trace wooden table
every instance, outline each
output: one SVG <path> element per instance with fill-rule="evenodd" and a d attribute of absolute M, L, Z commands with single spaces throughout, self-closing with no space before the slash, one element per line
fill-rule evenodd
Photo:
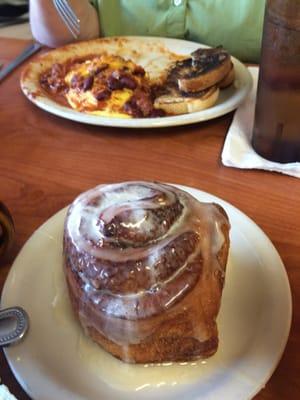
<path fill-rule="evenodd" d="M 100 183 L 130 180 L 157 180 L 189 185 L 211 193 L 233 204 L 254 220 L 268 235 L 280 253 L 289 276 L 293 297 L 294 310 L 290 338 L 280 363 L 267 385 L 255 398 L 260 400 L 279 399 L 298 399 L 300 392 L 300 358 L 297 353 L 300 348 L 300 210 L 300 180 L 288 176 L 260 171 L 247 171 L 222 167 L 220 156 L 224 139 L 233 115 L 229 115 L 207 122 L 178 128 L 138 130 L 99 127 L 83 125 L 53 116 L 37 108 L 22 95 L 19 85 L 20 68 L 1 83 L 0 110 L 1 143 L 0 152 L 0 198 L 9 208 L 14 218 L 16 230 L 16 243 L 10 258 L 0 269 L 0 291 L 3 285 L 13 258 L 35 229 L 55 213 L 69 203 L 81 192 Z M 10 371 L 2 352 L 0 352 L 0 374 L 3 381 L 20 400 L 29 400 L 28 396 L 23 392 Z M 19 40 L 0 39 L 1 61 L 9 61 L 20 52 L 27 42 Z"/>

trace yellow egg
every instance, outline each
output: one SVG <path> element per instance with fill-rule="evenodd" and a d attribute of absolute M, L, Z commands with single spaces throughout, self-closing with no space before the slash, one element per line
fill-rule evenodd
<path fill-rule="evenodd" d="M 113 90 L 110 97 L 103 101 L 98 101 L 95 97 L 91 90 L 84 91 L 78 88 L 70 88 L 73 76 L 78 76 L 84 78 L 88 76 L 99 67 L 103 66 L 104 64 L 108 64 L 108 75 L 113 71 L 122 69 L 126 67 L 127 71 L 132 72 L 137 66 L 130 60 L 125 60 L 118 56 L 108 55 L 101 55 L 103 56 L 98 56 L 91 60 L 87 60 L 73 65 L 71 70 L 65 75 L 65 81 L 69 88 L 69 89 L 65 95 L 70 106 L 76 110 L 94 115 L 121 118 L 131 118 L 131 116 L 123 112 L 123 106 L 131 98 L 133 91 L 129 89 L 125 88 L 121 90 Z M 143 79 L 141 76 L 134 76 L 139 85 Z"/>

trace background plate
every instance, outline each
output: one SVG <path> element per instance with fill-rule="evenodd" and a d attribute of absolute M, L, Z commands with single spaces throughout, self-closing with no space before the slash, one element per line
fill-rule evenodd
<path fill-rule="evenodd" d="M 62 271 L 62 244 L 63 224 L 66 210 L 60 211 L 39 228 L 26 243 L 12 266 L 3 290 L 1 307 L 22 306 L 27 310 L 31 320 L 30 330 L 25 340 L 15 347 L 5 349 L 5 354 L 16 377 L 27 393 L 35 400 L 125 400 L 135 398 L 141 399 L 238 400 L 250 399 L 264 386 L 274 370 L 283 352 L 288 336 L 291 320 L 291 293 L 285 269 L 279 256 L 271 242 L 255 223 L 233 206 L 216 197 L 193 188 L 181 187 L 202 201 L 217 202 L 224 207 L 229 216 L 231 225 L 231 244 L 221 308 L 218 319 L 220 342 L 218 352 L 208 360 L 188 365 L 134 366 L 123 363 L 113 358 L 84 336 L 71 311 Z"/>
<path fill-rule="evenodd" d="M 85 114 L 59 104 L 49 98 L 36 94 L 38 88 L 36 83 L 21 82 L 21 87 L 25 95 L 35 104 L 39 107 L 48 112 L 64 118 L 88 124 L 130 128 L 155 128 L 189 124 L 212 119 L 223 115 L 237 108 L 239 104 L 243 101 L 251 89 L 252 79 L 248 69 L 239 61 L 236 58 L 232 57 L 236 75 L 234 84 L 228 88 L 220 91 L 220 95 L 216 104 L 212 107 L 198 112 L 161 118 L 139 118 L 129 119 L 102 117 Z M 187 55 L 193 51 L 200 47 L 208 47 L 198 43 L 182 40 L 165 38 L 141 37 L 125 37 L 128 41 L 132 40 L 139 41 L 144 44 L 153 42 L 162 44 L 171 51 L 178 54 Z M 101 39 L 98 39 L 99 45 L 101 47 Z M 39 63 L 38 59 L 33 63 Z"/>

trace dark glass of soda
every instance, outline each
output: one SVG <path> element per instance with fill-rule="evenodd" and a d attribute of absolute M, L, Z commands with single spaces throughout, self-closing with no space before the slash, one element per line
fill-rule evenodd
<path fill-rule="evenodd" d="M 256 152 L 266 159 L 283 163 L 300 161 L 300 0 L 267 0 L 265 14 L 260 67 L 252 144 Z"/>

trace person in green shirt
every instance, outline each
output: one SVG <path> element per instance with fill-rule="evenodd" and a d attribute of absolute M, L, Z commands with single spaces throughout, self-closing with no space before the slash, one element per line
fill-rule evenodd
<path fill-rule="evenodd" d="M 80 20 L 81 31 L 79 39 L 87 39 L 99 36 L 140 35 L 182 38 L 213 46 L 221 45 L 233 55 L 242 60 L 255 62 L 259 59 L 265 2 L 264 0 L 90 0 L 69 0 Z M 35 38 L 42 43 L 52 47 L 66 43 L 74 40 L 58 16 L 52 1 L 46 0 L 30 0 L 30 18 L 32 31 Z"/>

